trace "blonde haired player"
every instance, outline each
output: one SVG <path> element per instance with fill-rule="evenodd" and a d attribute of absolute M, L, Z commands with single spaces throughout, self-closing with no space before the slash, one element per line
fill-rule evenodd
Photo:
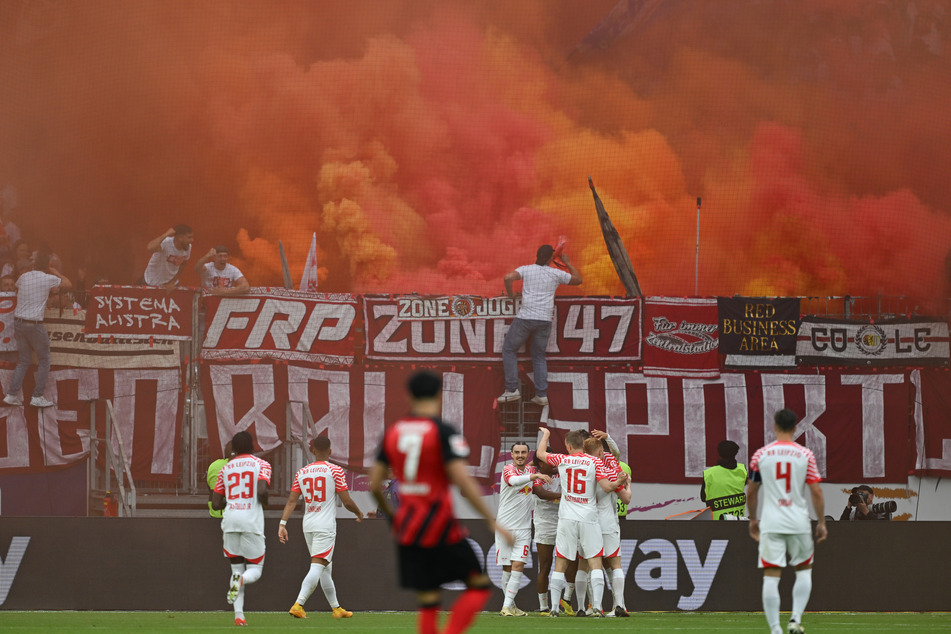
<path fill-rule="evenodd" d="M 331 443 L 328 437 L 320 436 L 311 440 L 310 449 L 316 461 L 298 470 L 281 517 L 278 536 L 282 545 L 290 539 L 285 525 L 293 513 L 300 496 L 304 498 L 303 532 L 311 558 L 310 570 L 303 580 L 298 597 L 288 613 L 297 618 L 307 618 L 303 606 L 319 584 L 331 608 L 334 618 L 350 618 L 354 613 L 341 607 L 337 599 L 335 585 L 332 578 L 332 561 L 336 535 L 336 503 L 338 496 L 344 506 L 355 515 L 359 523 L 365 516 L 349 495 L 344 472 L 340 466 L 328 462 L 331 452 Z"/>
<path fill-rule="evenodd" d="M 579 553 L 588 563 L 591 570 L 600 571 L 602 567 L 603 543 L 596 507 L 596 487 L 600 486 L 603 491 L 612 491 L 617 485 L 618 475 L 606 467 L 603 462 L 583 453 L 584 435 L 576 429 L 567 433 L 565 440 L 569 455 L 548 453 L 547 448 L 551 432 L 546 428 L 540 428 L 541 437 L 537 452 L 539 458 L 558 468 L 562 486 L 555 550 L 556 557 L 555 570 L 550 581 L 551 601 L 551 616 L 558 617 L 561 594 L 566 585 L 565 573 L 569 560 L 575 559 Z M 599 573 L 591 577 L 592 604 L 593 616 L 604 617 L 601 602 L 604 589 L 603 576 Z"/>
<path fill-rule="evenodd" d="M 775 440 L 755 452 L 750 462 L 751 479 L 747 491 L 747 506 L 750 518 L 749 529 L 751 537 L 759 543 L 759 566 L 764 571 L 762 597 L 765 615 L 772 634 L 782 634 L 779 613 L 780 602 L 779 583 L 782 569 L 788 561 L 797 570 L 793 590 L 792 612 L 787 631 L 791 634 L 803 633 L 801 619 L 811 593 L 812 582 L 811 577 L 814 549 L 805 490 L 808 486 L 818 523 L 815 530 L 816 542 L 823 542 L 827 536 L 824 512 L 824 499 L 819 484 L 821 480 L 812 451 L 794 442 L 797 417 L 793 411 L 784 408 L 774 415 Z M 762 487 L 763 503 L 760 517 L 757 517 L 758 503 L 757 495 Z"/>

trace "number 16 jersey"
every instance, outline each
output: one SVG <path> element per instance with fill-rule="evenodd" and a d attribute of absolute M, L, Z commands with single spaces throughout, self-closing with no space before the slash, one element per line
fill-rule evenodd
<path fill-rule="evenodd" d="M 577 520 L 585 523 L 598 524 L 598 518 L 596 496 L 599 481 L 606 478 L 612 481 L 617 479 L 617 472 L 610 469 L 600 460 L 586 454 L 573 454 L 569 455 L 548 453 L 547 458 L 548 464 L 558 467 L 562 490 L 562 496 L 559 505 L 559 519 Z"/>
<path fill-rule="evenodd" d="M 774 441 L 755 452 L 750 462 L 750 472 L 758 474 L 761 482 L 762 500 L 760 507 L 760 530 L 764 533 L 798 534 L 811 532 L 809 513 L 805 493 L 805 485 L 821 481 L 813 451 L 794 442 Z"/>

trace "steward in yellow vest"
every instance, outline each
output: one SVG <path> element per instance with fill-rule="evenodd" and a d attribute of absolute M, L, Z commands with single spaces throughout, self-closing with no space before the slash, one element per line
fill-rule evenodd
<path fill-rule="evenodd" d="M 703 474 L 703 484 L 701 490 L 701 498 L 712 511 L 713 519 L 720 519 L 725 514 L 733 515 L 739 518 L 745 517 L 745 506 L 746 502 L 745 489 L 747 477 L 747 470 L 744 464 L 737 463 L 735 458 L 739 450 L 739 446 L 734 441 L 724 440 L 717 446 L 720 457 L 716 465 L 705 470 Z"/>

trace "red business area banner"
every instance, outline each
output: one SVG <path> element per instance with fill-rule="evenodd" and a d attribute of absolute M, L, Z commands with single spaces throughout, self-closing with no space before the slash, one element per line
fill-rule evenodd
<path fill-rule="evenodd" d="M 182 340 L 190 339 L 192 335 L 192 303 L 195 289 L 179 288 L 170 292 L 159 288 L 140 286 L 96 286 L 91 290 L 86 314 L 85 331 L 86 335 Z"/>
<path fill-rule="evenodd" d="M 468 298 L 467 309 L 472 318 L 462 319 L 454 312 L 449 298 L 364 296 L 365 356 L 369 360 L 473 363 L 478 362 L 500 362 L 504 336 L 517 310 L 517 301 L 509 298 Z M 639 299 L 599 297 L 565 297 L 555 299 L 555 316 L 546 354 L 551 361 L 576 361 L 634 363 L 641 359 L 641 303 Z"/>
<path fill-rule="evenodd" d="M 348 294 L 320 294 L 273 288 L 253 288 L 246 295 L 225 297 L 210 295 L 203 297 L 207 328 L 203 342 L 202 357 L 206 359 L 251 359 L 264 358 L 344 365 L 352 365 L 359 342 L 354 337 L 358 329 L 358 298 Z"/>
<path fill-rule="evenodd" d="M 220 455 L 224 444 L 238 431 L 249 430 L 261 452 L 278 448 L 286 439 L 307 440 L 314 434 L 327 434 L 331 440 L 334 458 L 359 473 L 373 465 L 385 425 L 405 415 L 410 408 L 405 385 L 415 369 L 408 366 L 324 369 L 296 363 L 209 362 L 202 364 L 201 373 L 209 441 L 213 455 Z M 473 366 L 455 370 L 449 366 L 435 369 L 443 375 L 443 418 L 466 436 L 471 449 L 470 472 L 486 484 L 492 480 L 499 448 L 500 432 L 492 396 L 502 381 L 501 372 Z M 301 426 L 303 402 L 308 405 L 315 424 L 313 432 L 305 433 Z M 291 416 L 288 422 L 287 404 L 291 402 Z"/>
<path fill-rule="evenodd" d="M 33 473 L 74 464 L 87 459 L 89 454 L 90 402 L 96 399 L 112 399 L 118 429 L 122 436 L 127 460 L 135 479 L 174 480 L 180 471 L 181 405 L 180 373 L 178 369 L 120 369 L 56 368 L 51 371 L 45 395 L 57 404 L 51 408 L 0 407 L 0 473 Z M 7 386 L 12 376 L 12 369 L 0 370 L 0 382 Z M 101 438 L 105 403 L 99 403 L 97 417 Z M 31 393 L 33 372 L 28 372 L 23 393 Z M 114 448 L 118 456 L 118 441 L 114 441 Z"/>

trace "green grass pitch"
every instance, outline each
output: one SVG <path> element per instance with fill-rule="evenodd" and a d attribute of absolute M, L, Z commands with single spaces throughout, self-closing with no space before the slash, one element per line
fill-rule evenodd
<path fill-rule="evenodd" d="M 635 631 L 639 634 L 651 632 L 766 632 L 764 617 L 758 613 L 634 613 L 630 619 L 550 618 L 533 615 L 521 618 L 503 617 L 486 611 L 477 620 L 471 632 L 588 632 L 602 630 Z M 4 633 L 45 631 L 84 632 L 149 632 L 234 630 L 232 612 L 38 612 L 0 611 L 0 628 Z M 357 613 L 350 619 L 334 620 L 327 611 L 311 611 L 306 620 L 298 620 L 285 613 L 246 612 L 249 629 L 257 630 L 359 632 L 411 633 L 415 631 L 416 614 L 407 612 Z M 951 613 L 807 613 L 802 621 L 809 634 L 828 632 L 951 632 Z M 789 613 L 782 616 L 784 628 Z"/>

